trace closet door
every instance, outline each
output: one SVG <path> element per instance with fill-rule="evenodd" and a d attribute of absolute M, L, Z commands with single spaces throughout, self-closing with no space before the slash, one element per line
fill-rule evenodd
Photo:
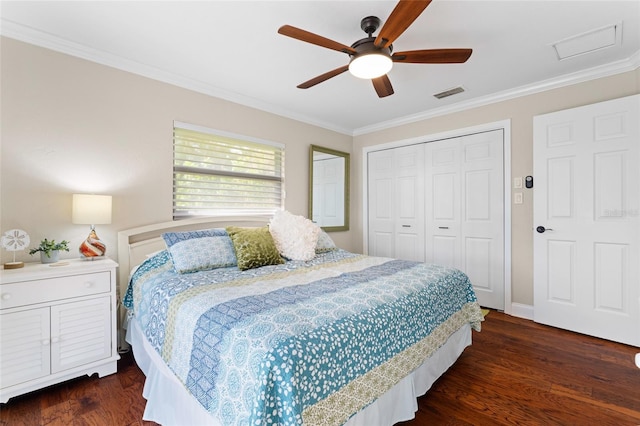
<path fill-rule="evenodd" d="M 368 224 L 368 254 L 374 256 L 392 257 L 407 260 L 424 261 L 424 229 L 424 144 L 408 146 L 368 153 Z"/>
<path fill-rule="evenodd" d="M 504 310 L 504 208 L 503 169 L 503 130 L 497 130 L 427 143 L 425 152 L 426 172 L 426 261 L 456 267 L 468 275 L 482 306 Z"/>

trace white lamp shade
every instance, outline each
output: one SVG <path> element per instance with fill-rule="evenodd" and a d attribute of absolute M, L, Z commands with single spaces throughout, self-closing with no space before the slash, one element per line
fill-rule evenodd
<path fill-rule="evenodd" d="M 393 63 L 390 57 L 382 54 L 374 53 L 356 56 L 352 59 L 349 65 L 349 70 L 351 74 L 359 78 L 368 79 L 378 78 L 390 71 L 393 65 Z"/>
<path fill-rule="evenodd" d="M 73 194 L 72 211 L 72 223 L 77 224 L 87 224 L 91 225 L 102 224 L 110 224 L 112 212 L 112 197 L 107 195 L 79 194 Z"/>

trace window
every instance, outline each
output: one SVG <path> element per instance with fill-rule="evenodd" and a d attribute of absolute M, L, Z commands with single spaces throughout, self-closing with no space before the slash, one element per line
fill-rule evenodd
<path fill-rule="evenodd" d="M 284 145 L 257 140 L 182 123 L 174 122 L 173 217 L 177 219 L 197 216 L 257 214 L 271 214 L 284 206 Z"/>

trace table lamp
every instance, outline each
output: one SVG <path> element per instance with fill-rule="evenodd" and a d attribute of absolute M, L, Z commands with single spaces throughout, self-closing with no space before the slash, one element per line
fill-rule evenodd
<path fill-rule="evenodd" d="M 98 237 L 95 231 L 95 225 L 100 224 L 111 224 L 112 202 L 112 197 L 105 195 L 81 194 L 73 194 L 72 211 L 72 223 L 90 225 L 90 233 L 86 240 L 80 245 L 79 250 L 82 257 L 88 260 L 102 258 L 106 252 L 106 246 Z"/>

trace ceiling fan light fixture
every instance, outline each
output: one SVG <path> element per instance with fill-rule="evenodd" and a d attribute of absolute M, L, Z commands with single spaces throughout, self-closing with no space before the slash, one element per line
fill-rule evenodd
<path fill-rule="evenodd" d="M 438 63 L 449 64 L 466 62 L 472 53 L 472 49 L 427 49 L 396 52 L 392 57 L 393 43 L 405 30 L 411 26 L 432 0 L 399 0 L 385 23 L 375 38 L 373 35 L 380 26 L 381 20 L 374 16 L 367 16 L 361 20 L 360 27 L 368 35 L 349 46 L 299 28 L 288 25 L 284 25 L 278 29 L 278 33 L 305 42 L 347 54 L 351 58 L 348 64 L 324 73 L 298 85 L 299 89 L 306 89 L 339 75 L 349 70 L 355 77 L 371 80 L 378 97 L 383 98 L 393 94 L 394 90 L 387 74 L 393 67 L 393 63 L 434 64 Z"/>
<path fill-rule="evenodd" d="M 389 56 L 382 53 L 366 53 L 368 54 L 355 55 L 351 60 L 349 64 L 349 72 L 356 77 L 364 79 L 372 79 L 380 77 L 388 73 L 392 68 L 393 62 Z"/>

